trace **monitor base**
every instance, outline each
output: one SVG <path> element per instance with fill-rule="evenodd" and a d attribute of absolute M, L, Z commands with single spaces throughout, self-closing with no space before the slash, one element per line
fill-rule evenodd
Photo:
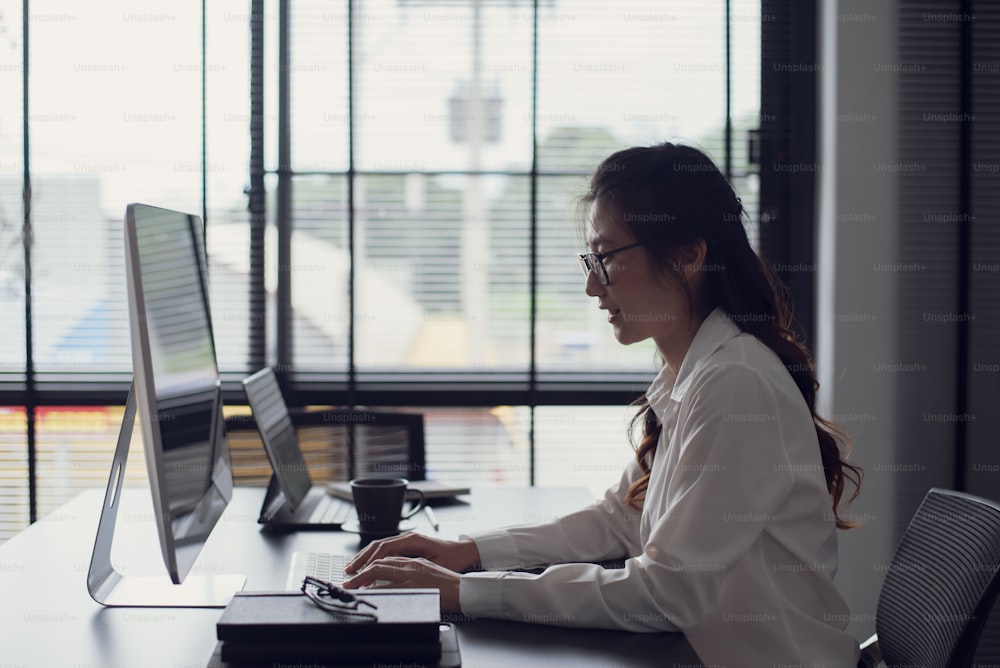
<path fill-rule="evenodd" d="M 122 576 L 116 573 L 117 577 L 109 579 L 96 597 L 92 591 L 92 596 L 103 605 L 111 607 L 202 608 L 225 608 L 234 594 L 244 588 L 246 578 L 241 575 L 193 575 L 186 578 L 182 584 L 174 584 L 167 576 Z"/>
<path fill-rule="evenodd" d="M 242 591 L 246 581 L 244 575 L 190 575 L 180 584 L 174 584 L 168 576 L 124 576 L 116 570 L 111 560 L 111 551 L 130 441 L 136 413 L 136 403 L 133 385 L 129 392 L 100 517 L 87 579 L 88 592 L 96 602 L 109 607 L 202 607 L 225 608 L 235 592 Z"/>

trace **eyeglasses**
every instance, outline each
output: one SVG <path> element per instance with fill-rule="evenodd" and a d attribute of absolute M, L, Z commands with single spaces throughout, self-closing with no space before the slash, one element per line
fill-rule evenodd
<path fill-rule="evenodd" d="M 647 241 L 640 241 L 601 253 L 590 252 L 584 253 L 579 253 L 577 257 L 579 265 L 585 277 L 588 277 L 593 272 L 601 285 L 605 286 L 609 285 L 610 279 L 604 261 L 607 258 L 635 247 L 644 245 Z"/>
<path fill-rule="evenodd" d="M 309 576 L 303 579 L 301 590 L 316 606 L 330 613 L 341 615 L 365 621 L 377 621 L 376 614 L 357 609 L 361 605 L 366 605 L 373 609 L 377 609 L 376 605 L 353 594 L 329 582 Z"/>

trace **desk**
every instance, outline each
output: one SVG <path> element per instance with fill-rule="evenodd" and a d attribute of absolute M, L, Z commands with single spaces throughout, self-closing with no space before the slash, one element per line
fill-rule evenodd
<path fill-rule="evenodd" d="M 136 667 L 205 668 L 216 644 L 215 625 L 222 609 L 103 608 L 86 593 L 86 577 L 104 490 L 86 491 L 0 547 L 0 668 L 85 668 Z M 570 629 L 492 620 L 457 622 L 459 642 L 465 668 L 525 666 L 627 668 L 648 666 L 686 668 L 701 665 L 681 634 L 634 634 L 625 632 Z M 335 532 L 308 532 L 274 535 L 260 532 L 256 521 L 264 489 L 239 487 L 195 566 L 193 573 L 240 573 L 247 576 L 246 589 L 282 589 L 292 551 L 304 550 L 352 553 L 358 548 L 357 535 Z M 569 511 L 589 502 L 591 497 L 582 489 L 488 488 L 474 490 L 467 503 L 435 508 L 443 537 L 455 537 L 465 531 L 542 520 L 552 513 Z M 117 569 L 127 575 L 165 573 L 156 535 L 148 489 L 136 488 L 123 491 L 112 557 Z M 432 531 L 421 514 L 420 530 Z"/>

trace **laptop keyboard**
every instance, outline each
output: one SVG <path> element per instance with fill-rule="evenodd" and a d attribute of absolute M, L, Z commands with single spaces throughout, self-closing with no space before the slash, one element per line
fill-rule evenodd
<path fill-rule="evenodd" d="M 322 497 L 314 510 L 310 516 L 309 521 L 310 524 L 343 524 L 350 518 L 354 510 L 354 504 L 345 500 L 326 495 Z"/>
<path fill-rule="evenodd" d="M 344 568 L 351 557 L 332 553 L 305 551 L 297 551 L 293 553 L 286 581 L 285 590 L 291 591 L 300 589 L 304 578 L 308 575 L 340 586 L 346 578 Z M 390 584 L 390 581 L 376 580 L 374 586 L 384 586 Z"/>
<path fill-rule="evenodd" d="M 331 553 L 297 551 L 293 553 L 285 586 L 285 590 L 300 590 L 304 577 L 311 576 L 338 585 L 342 584 L 345 579 L 344 569 L 350 557 Z"/>

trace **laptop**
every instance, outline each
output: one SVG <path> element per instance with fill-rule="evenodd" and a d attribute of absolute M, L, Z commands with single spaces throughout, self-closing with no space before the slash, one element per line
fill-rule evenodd
<path fill-rule="evenodd" d="M 255 419 L 262 442 L 273 471 L 257 522 L 270 529 L 286 531 L 307 530 L 340 530 L 343 524 L 355 518 L 353 502 L 329 495 L 324 485 L 314 485 L 309 473 L 286 405 L 274 372 L 269 366 L 244 379 L 243 386 Z"/>

